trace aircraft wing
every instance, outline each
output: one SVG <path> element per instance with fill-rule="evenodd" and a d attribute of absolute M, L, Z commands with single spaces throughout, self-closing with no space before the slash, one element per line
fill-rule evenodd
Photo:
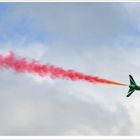
<path fill-rule="evenodd" d="M 129 89 L 128 93 L 126 97 L 128 97 L 136 90 L 133 89 Z"/>
<path fill-rule="evenodd" d="M 129 76 L 130 80 L 130 84 L 132 84 L 136 85 L 136 84 L 132 76 L 130 74 Z"/>

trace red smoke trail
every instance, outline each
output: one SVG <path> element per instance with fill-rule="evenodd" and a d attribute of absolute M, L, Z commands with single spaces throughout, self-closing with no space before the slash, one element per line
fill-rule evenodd
<path fill-rule="evenodd" d="M 31 73 L 35 73 L 41 76 L 41 77 L 50 76 L 52 79 L 57 78 L 67 79 L 75 81 L 77 80 L 81 80 L 93 83 L 99 83 L 110 84 L 126 86 L 128 85 L 124 84 L 108 80 L 97 77 L 92 76 L 77 72 L 73 70 L 65 70 L 62 68 L 47 64 L 43 65 L 42 65 L 35 60 L 29 61 L 25 58 L 22 58 L 16 57 L 14 53 L 12 52 L 11 52 L 6 56 L 4 56 L 0 54 L 0 68 L 4 68 L 11 69 L 17 72 L 18 73 L 24 73 L 26 72 Z"/>

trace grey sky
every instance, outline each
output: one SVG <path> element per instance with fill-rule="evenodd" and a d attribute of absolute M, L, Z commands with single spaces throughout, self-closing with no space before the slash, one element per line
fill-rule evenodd
<path fill-rule="evenodd" d="M 140 84 L 139 68 L 140 70 L 139 61 L 140 48 L 139 25 L 138 14 L 133 10 L 134 8 L 124 3 L 46 3 L 41 4 L 25 3 L 27 4 L 20 3 L 10 4 L 6 4 L 7 9 L 2 11 L 6 16 L 0 15 L 1 38 L 0 45 L 0 53 L 5 54 L 13 50 L 20 56 L 25 56 L 30 59 L 34 58 L 43 63 L 53 64 L 68 69 L 74 69 L 81 72 L 125 83 L 129 83 L 128 74 L 133 74 L 135 78 Z M 0 101 L 0 135 L 50 135 L 54 136 L 59 135 L 90 135 L 94 136 L 99 135 L 139 135 L 139 131 L 140 127 L 139 120 L 140 113 L 139 108 L 140 97 L 137 92 L 130 98 L 125 97 L 128 91 L 127 87 L 116 86 L 96 84 L 96 85 L 80 81 L 76 82 L 58 79 L 52 80 L 48 77 L 42 79 L 39 76 L 30 74 L 17 74 L 9 70 L 0 70 L 0 92 L 1 96 Z"/>

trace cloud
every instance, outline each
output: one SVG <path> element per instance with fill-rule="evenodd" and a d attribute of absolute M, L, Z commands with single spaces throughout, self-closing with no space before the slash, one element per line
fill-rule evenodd
<path fill-rule="evenodd" d="M 7 14 L 5 19 L 0 21 L 6 26 L 6 33 L 8 37 L 14 32 L 14 36 L 19 37 L 19 36 L 23 37 L 23 35 L 30 36 L 30 38 L 36 38 L 41 39 L 45 35 L 45 41 L 50 41 L 51 39 L 53 43 L 55 41 L 59 41 L 62 43 L 68 41 L 72 45 L 73 43 L 77 44 L 81 43 L 81 46 L 96 45 L 94 44 L 113 40 L 114 36 L 120 35 L 120 32 L 123 33 L 122 31 L 126 28 L 127 19 L 128 17 L 124 9 L 120 3 L 115 4 L 111 3 L 110 4 L 104 3 L 105 4 L 99 3 L 36 3 L 30 4 L 26 3 L 11 4 L 10 8 L 11 8 L 10 14 Z M 9 22 L 11 23 L 9 27 Z"/>
<path fill-rule="evenodd" d="M 2 100 L 1 105 L 1 122 L 5 127 L 1 127 L 1 135 L 130 135 L 130 129 L 133 125 L 129 111 L 123 102 L 125 101 L 127 106 L 129 105 L 129 102 L 126 102 L 125 94 L 120 93 L 125 93 L 127 88 L 118 87 L 103 85 L 94 85 L 84 82 L 77 82 L 58 80 L 53 81 L 48 78 L 42 79 L 35 75 L 24 74 L 18 75 L 12 72 L 5 70 L 7 71 L 1 71 L 0 75 L 1 81 L 0 85 L 1 91 Z M 128 64 L 125 57 L 129 57 L 129 53 L 125 51 L 125 49 L 117 47 L 116 48 L 108 47 L 110 48 L 103 51 L 105 52 L 100 52 L 100 49 L 95 48 L 91 48 L 92 54 L 85 52 L 81 51 L 79 55 L 73 53 L 73 58 L 79 63 L 77 67 L 75 63 L 73 63 L 73 59 L 69 59 L 70 56 L 62 52 L 63 57 L 58 56 L 61 54 L 52 53 L 54 58 L 53 60 L 48 54 L 47 56 L 47 51 L 41 51 L 45 53 L 40 53 L 39 57 L 36 55 L 38 59 L 47 61 L 55 64 L 59 64 L 66 68 L 73 68 L 78 70 L 82 72 L 90 73 L 93 75 L 97 75 L 102 76 L 106 78 L 122 81 L 128 76 L 127 72 L 131 68 L 124 63 Z M 22 55 L 33 57 L 32 52 L 37 54 L 38 50 L 36 48 L 37 44 L 29 44 L 32 46 L 25 50 L 25 47 L 21 47 L 19 42 L 18 46 L 12 44 L 15 51 Z M 4 48 L 7 52 L 11 49 L 10 44 L 4 46 Z M 121 66 L 121 72 L 115 70 L 120 68 L 113 65 L 115 64 Z M 46 49 L 50 47 L 42 44 L 39 45 Z M 114 55 L 121 50 L 122 54 Z M 133 96 L 132 99 L 134 100 L 137 96 Z M 85 64 L 86 68 L 81 66 Z M 93 60 L 95 57 L 98 61 Z M 22 44 L 26 46 L 26 42 Z M 132 52 L 131 48 L 128 52 Z M 20 49 L 18 48 L 20 45 Z M 34 48 L 36 51 L 34 52 Z M 104 70 L 100 69 L 104 68 Z M 94 70 L 92 73 L 92 69 Z"/>

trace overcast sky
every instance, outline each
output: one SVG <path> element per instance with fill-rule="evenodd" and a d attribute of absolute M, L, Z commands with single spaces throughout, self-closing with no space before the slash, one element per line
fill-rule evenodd
<path fill-rule="evenodd" d="M 19 56 L 25 56 L 30 59 L 34 58 L 38 60 L 42 63 L 47 63 L 62 67 L 66 69 L 73 69 L 77 71 L 107 79 L 128 84 L 129 80 L 128 75 L 132 74 L 139 85 L 140 83 L 140 3 L 0 3 L 0 54 L 7 54 L 12 50 Z M 130 98 L 126 98 L 128 87 L 112 85 L 93 84 L 81 81 L 71 81 L 58 79 L 53 80 L 48 77 L 42 78 L 34 74 L 18 74 L 12 71 L 2 69 L 0 73 L 0 135 L 37 135 L 50 136 L 63 135 L 61 136 L 76 135 L 85 136 L 89 135 L 93 136 L 112 135 L 139 135 L 140 125 L 140 111 L 139 107 L 140 101 L 140 92 L 135 92 Z"/>

